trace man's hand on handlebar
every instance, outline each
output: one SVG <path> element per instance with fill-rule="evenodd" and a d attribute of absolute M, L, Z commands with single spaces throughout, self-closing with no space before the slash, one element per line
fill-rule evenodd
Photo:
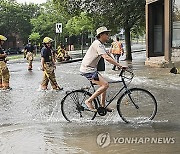
<path fill-rule="evenodd" d="M 127 69 L 129 67 L 127 66 L 123 66 L 119 64 L 118 68 L 121 69 Z"/>
<path fill-rule="evenodd" d="M 126 66 L 122 66 L 122 69 L 128 69 L 130 67 Z"/>

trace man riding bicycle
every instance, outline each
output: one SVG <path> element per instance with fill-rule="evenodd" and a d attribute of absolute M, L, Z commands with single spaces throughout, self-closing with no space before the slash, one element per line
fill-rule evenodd
<path fill-rule="evenodd" d="M 90 110 L 95 112 L 97 111 L 92 104 L 92 101 L 97 97 L 100 95 L 101 95 L 101 106 L 104 107 L 105 107 L 106 90 L 108 89 L 109 85 L 107 81 L 103 78 L 97 70 L 97 66 L 100 59 L 102 57 L 107 61 L 112 64 L 115 65 L 120 68 L 123 66 L 121 65 L 114 60 L 106 51 L 105 46 L 104 44 L 108 41 L 109 37 L 109 34 L 110 30 L 109 30 L 105 27 L 101 27 L 96 30 L 97 34 L 97 40 L 95 40 L 89 48 L 87 52 L 82 61 L 82 63 L 80 69 L 81 74 L 87 78 L 87 79 L 93 81 L 91 82 L 100 86 L 93 95 L 86 100 L 85 103 Z M 112 109 L 107 107 L 108 108 L 106 108 L 108 112 L 112 112 Z"/>

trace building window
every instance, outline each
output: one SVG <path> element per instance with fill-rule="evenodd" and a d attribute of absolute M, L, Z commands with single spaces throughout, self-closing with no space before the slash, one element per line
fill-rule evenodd
<path fill-rule="evenodd" d="M 173 27 L 172 36 L 173 34 L 172 41 L 172 47 L 179 48 L 180 48 L 180 0 L 172 0 L 173 2 L 173 6 L 172 4 L 173 8 L 173 12 L 172 17 L 173 22 L 172 29 Z"/>

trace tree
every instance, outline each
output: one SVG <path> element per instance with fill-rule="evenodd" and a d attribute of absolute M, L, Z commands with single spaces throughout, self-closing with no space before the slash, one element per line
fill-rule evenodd
<path fill-rule="evenodd" d="M 30 39 L 33 43 L 37 44 L 39 42 L 40 38 L 40 34 L 38 33 L 32 33 L 29 37 L 29 41 Z"/>
<path fill-rule="evenodd" d="M 89 17 L 88 16 L 85 12 L 81 12 L 79 16 L 75 16 L 70 19 L 67 23 L 66 25 L 66 29 L 67 29 L 70 35 L 76 34 L 74 35 L 83 34 L 85 32 L 91 32 L 93 30 L 94 26 L 91 18 Z"/>
<path fill-rule="evenodd" d="M 126 54 L 126 59 L 128 60 L 132 60 L 131 49 L 131 38 L 130 34 L 131 30 L 136 29 L 137 29 L 143 25 L 145 28 L 145 1 L 141 0 L 120 0 L 122 1 L 114 0 L 102 0 L 98 1 L 94 0 L 91 5 L 87 5 L 90 10 L 91 6 L 97 6 L 95 10 L 94 8 L 94 12 L 98 13 L 99 12 L 102 16 L 105 25 L 106 25 L 110 28 L 111 28 L 114 33 L 118 33 L 119 28 L 123 28 L 125 31 Z M 90 2 L 90 0 L 86 0 L 86 2 Z"/>
<path fill-rule="evenodd" d="M 83 54 L 83 36 L 85 32 L 90 32 L 92 31 L 94 26 L 91 18 L 89 17 L 88 17 L 87 13 L 83 12 L 81 12 L 79 16 L 75 16 L 70 19 L 67 23 L 66 25 L 66 29 L 69 33 L 71 35 L 77 35 L 81 34 L 81 44 L 82 56 Z"/>
<path fill-rule="evenodd" d="M 21 35 L 21 37 L 22 39 L 27 41 L 28 38 L 32 31 L 33 27 L 33 25 L 31 23 L 31 19 L 37 17 L 39 14 L 39 9 L 40 9 L 38 5 L 34 4 L 30 3 L 32 4 L 24 4 L 20 6 L 20 10 L 21 10 L 19 17 L 19 21 L 18 25 L 20 30 L 19 31 Z"/>
<path fill-rule="evenodd" d="M 32 32 L 39 33 L 41 38 L 42 39 L 47 36 L 52 37 L 50 38 L 55 38 L 56 34 L 55 31 L 55 27 L 56 23 L 62 23 L 64 27 L 66 24 L 70 17 L 66 14 L 67 13 L 62 11 L 64 10 L 57 9 L 57 8 L 52 2 L 52 0 L 51 0 L 41 6 L 40 11 L 40 13 L 38 17 L 31 19 L 31 24 L 33 25 L 33 29 Z M 60 35 L 62 36 L 66 35 L 66 32 L 63 27 L 63 33 Z"/>
<path fill-rule="evenodd" d="M 115 33 L 119 33 L 119 29 L 123 28 L 125 31 L 126 54 L 126 59 L 128 60 L 132 60 L 131 49 L 131 37 L 130 33 L 131 31 L 136 29 L 140 29 L 141 26 L 145 27 L 145 0 L 93 0 L 75 0 L 77 1 L 67 0 L 55 0 L 53 1 L 57 4 L 61 4 L 62 1 L 64 2 L 64 7 L 71 8 L 71 10 L 78 10 L 77 13 L 79 10 L 83 10 L 88 13 L 92 16 L 96 26 L 103 26 L 101 25 L 107 26 L 107 27 L 112 29 L 112 33 L 115 34 Z M 78 3 L 78 8 L 77 6 Z"/>
<path fill-rule="evenodd" d="M 1 18 L 0 27 L 0 33 L 6 35 L 6 36 L 10 36 L 14 34 L 20 36 L 23 41 L 26 42 L 30 34 L 32 29 L 32 25 L 30 23 L 30 19 L 38 14 L 38 6 L 34 4 L 28 4 L 30 5 L 24 4 L 18 4 L 17 2 L 10 0 L 1 0 L 0 3 L 0 14 Z"/>

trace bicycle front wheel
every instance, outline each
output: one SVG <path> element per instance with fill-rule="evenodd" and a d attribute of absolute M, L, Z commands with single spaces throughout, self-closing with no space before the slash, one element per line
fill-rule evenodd
<path fill-rule="evenodd" d="M 155 116 L 157 112 L 157 103 L 155 97 L 148 91 L 144 89 L 138 88 L 133 88 L 131 89 L 130 89 L 122 95 L 119 99 L 117 103 L 117 109 L 119 114 L 123 121 L 127 122 L 125 123 L 134 122 L 144 122 L 150 120 L 152 120 Z"/>
<path fill-rule="evenodd" d="M 95 117 L 97 113 L 89 110 L 85 103 L 85 99 L 86 101 L 92 94 L 84 90 L 76 90 L 71 92 L 70 92 L 65 96 L 61 102 L 61 110 L 64 117 L 67 121 L 72 122 L 70 121 L 85 120 L 93 120 Z M 92 103 L 92 105 L 95 107 L 93 108 L 97 108 L 97 103 L 95 99 Z"/>

